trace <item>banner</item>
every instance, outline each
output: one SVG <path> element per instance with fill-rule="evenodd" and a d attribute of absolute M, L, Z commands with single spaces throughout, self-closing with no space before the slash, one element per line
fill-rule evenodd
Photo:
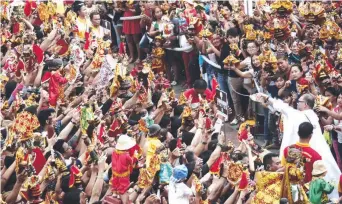
<path fill-rule="evenodd" d="M 228 114 L 229 116 L 228 110 L 229 106 L 228 104 L 228 100 L 227 93 L 219 89 L 216 89 L 216 93 L 215 100 L 217 105 L 218 111 L 219 114 L 227 119 L 228 119 Z"/>

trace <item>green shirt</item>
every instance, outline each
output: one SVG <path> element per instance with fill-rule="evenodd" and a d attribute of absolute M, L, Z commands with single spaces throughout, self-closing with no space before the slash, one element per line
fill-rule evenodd
<path fill-rule="evenodd" d="M 334 187 L 334 186 L 327 182 L 322 178 L 312 178 L 314 179 L 310 182 L 309 193 L 309 197 L 310 201 L 312 204 L 316 204 L 327 203 L 328 201 L 327 194 L 329 194 L 333 191 Z"/>

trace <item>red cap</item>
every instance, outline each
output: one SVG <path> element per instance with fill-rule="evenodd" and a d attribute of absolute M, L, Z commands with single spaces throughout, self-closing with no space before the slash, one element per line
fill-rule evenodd
<path fill-rule="evenodd" d="M 40 64 L 43 60 L 44 56 L 44 52 L 38 45 L 34 44 L 32 48 L 33 49 L 33 53 L 35 54 L 37 62 Z"/>
<path fill-rule="evenodd" d="M 51 77 L 51 72 L 46 72 L 43 76 L 41 80 L 41 83 L 44 83 L 49 81 Z"/>

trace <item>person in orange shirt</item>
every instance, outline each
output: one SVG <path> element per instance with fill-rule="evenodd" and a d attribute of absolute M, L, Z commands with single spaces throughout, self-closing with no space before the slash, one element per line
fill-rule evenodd
<path fill-rule="evenodd" d="M 133 138 L 132 138 L 127 135 L 121 135 L 118 140 L 116 146 L 115 150 L 112 154 L 112 189 L 113 193 L 115 193 L 119 195 L 123 203 L 129 203 L 129 197 L 127 193 L 128 188 L 129 190 L 130 182 L 130 175 L 133 169 L 133 158 L 129 155 L 129 150 L 136 145 L 136 143 Z"/>

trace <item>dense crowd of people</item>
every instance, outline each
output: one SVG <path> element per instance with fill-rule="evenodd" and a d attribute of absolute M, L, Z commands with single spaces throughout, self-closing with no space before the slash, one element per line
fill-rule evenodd
<path fill-rule="evenodd" d="M 292 1 L 288 0 L 226 1 L 195 1 L 191 0 L 139 1 L 88 0 L 84 1 L 20 1 L 0 1 L 1 19 L 1 71 L 0 75 L 1 111 L 1 203 L 61 203 L 65 204 L 88 203 L 164 203 L 176 204 L 187 203 L 233 203 L 271 204 L 278 203 L 300 204 L 341 203 L 342 199 L 342 64 L 342 8 L 340 1 Z M 265 143 L 255 140 L 254 135 L 262 133 Z M 238 133 L 224 131 L 230 124 Z M 222 94 L 228 95 L 225 101 Z"/>

